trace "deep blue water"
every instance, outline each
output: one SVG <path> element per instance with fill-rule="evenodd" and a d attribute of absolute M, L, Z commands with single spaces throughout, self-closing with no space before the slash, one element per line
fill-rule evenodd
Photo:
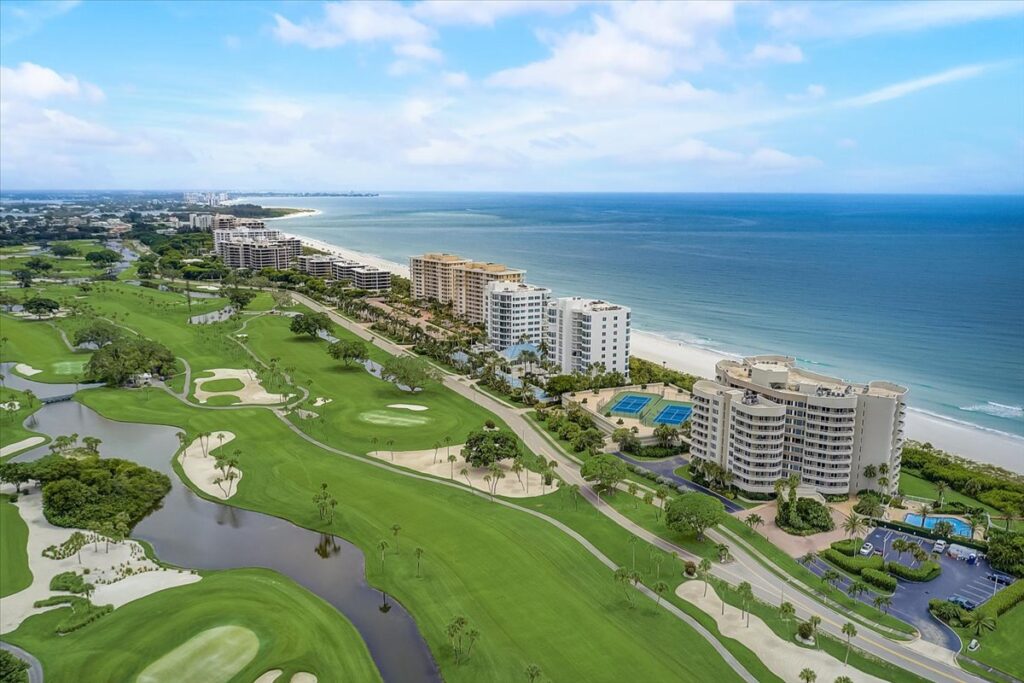
<path fill-rule="evenodd" d="M 913 407 L 1007 432 L 1024 435 L 1024 197 L 825 195 L 574 194 L 388 193 L 376 198 L 273 198 L 262 203 L 320 209 L 324 214 L 280 222 L 281 229 L 398 261 L 428 250 L 442 250 L 526 268 L 528 281 L 552 287 L 556 294 L 603 297 L 633 307 L 636 328 L 731 353 L 775 352 L 795 355 L 812 367 L 853 380 L 886 379 L 910 386 Z"/>

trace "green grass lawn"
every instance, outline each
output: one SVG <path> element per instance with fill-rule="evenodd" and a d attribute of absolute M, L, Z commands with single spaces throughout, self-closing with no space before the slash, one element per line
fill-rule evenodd
<path fill-rule="evenodd" d="M 966 646 L 974 636 L 965 629 L 957 629 L 965 645 L 964 655 L 1000 670 L 1024 681 L 1024 659 L 1021 655 L 1021 638 L 1024 633 L 1024 604 L 1019 604 L 998 618 L 996 631 L 985 632 L 979 640 L 981 648 L 975 652 L 966 652 Z"/>
<path fill-rule="evenodd" d="M 27 549 L 28 533 L 27 526 L 21 518 L 15 504 L 6 496 L 0 496 L 0 565 L 0 598 L 16 593 L 29 586 L 32 581 L 32 575 L 28 565 Z"/>
<path fill-rule="evenodd" d="M 29 377 L 35 381 L 50 383 L 70 383 L 75 381 L 75 374 L 65 374 L 61 372 L 76 366 L 83 360 L 87 361 L 90 354 L 73 352 L 68 349 L 53 326 L 46 321 L 24 320 L 0 314 L 0 323 L 7 341 L 0 345 L 0 362 L 22 362 L 42 371 Z"/>
<path fill-rule="evenodd" d="M 589 680 L 633 676 L 654 682 L 706 676 L 736 681 L 733 672 L 694 631 L 661 610 L 631 610 L 624 604 L 611 572 L 557 528 L 523 513 L 498 506 L 465 491 L 399 476 L 359 461 L 330 454 L 295 437 L 283 423 L 259 409 L 214 412 L 190 408 L 164 394 L 154 394 L 148 402 L 131 401 L 124 392 L 102 389 L 83 393 L 82 401 L 110 418 L 180 425 L 190 434 L 225 429 L 239 435 L 231 445 L 242 452 L 240 467 L 246 473 L 231 504 L 279 515 L 309 528 L 327 530 L 309 499 L 323 481 L 340 503 L 332 531 L 358 544 L 367 555 L 367 580 L 398 598 L 415 617 L 448 681 L 517 680 L 527 663 L 537 662 L 552 680 Z M 480 643 L 469 662 L 456 666 L 444 629 L 454 615 L 464 615 L 482 634 Z M 384 537 L 392 543 L 383 570 L 377 559 L 376 543 Z M 414 547 L 424 547 L 422 578 L 415 578 Z M 388 529 L 396 522 L 402 526 L 399 548 Z M 334 446 L 346 445 L 341 435 Z"/>
<path fill-rule="evenodd" d="M 240 379 L 234 378 L 224 378 L 208 381 L 202 383 L 202 390 L 209 392 L 232 392 L 241 390 L 245 386 Z"/>
<path fill-rule="evenodd" d="M 380 681 L 380 677 L 358 632 L 330 605 L 279 573 L 258 569 L 211 572 L 196 584 L 165 590 L 124 605 L 93 624 L 58 638 L 53 635 L 54 624 L 62 619 L 68 608 L 46 612 L 28 619 L 15 631 L 3 637 L 31 652 L 42 661 L 47 681 L 129 681 L 196 635 L 213 628 L 233 626 L 251 630 L 260 641 L 257 655 L 232 678 L 198 678 L 175 676 L 150 680 L 252 681 L 268 669 L 283 669 L 285 682 L 296 672 L 306 671 L 317 675 L 320 681 Z"/>
<path fill-rule="evenodd" d="M 0 391 L 0 404 L 5 404 L 11 402 L 17 402 L 19 406 L 18 410 L 13 411 L 0 409 L 0 447 L 19 442 L 31 436 L 44 436 L 25 428 L 22 424 L 29 416 L 40 408 L 42 404 L 36 400 L 30 407 L 28 396 L 23 392 L 4 387 Z"/>

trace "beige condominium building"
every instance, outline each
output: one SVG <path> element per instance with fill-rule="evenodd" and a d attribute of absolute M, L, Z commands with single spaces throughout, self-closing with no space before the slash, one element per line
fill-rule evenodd
<path fill-rule="evenodd" d="M 429 253 L 410 258 L 410 272 L 412 293 L 415 299 L 435 300 L 439 302 L 452 305 L 457 315 L 471 322 L 481 323 L 485 321 L 485 288 L 489 282 L 522 282 L 525 274 L 524 270 L 511 269 L 502 264 L 494 263 L 474 262 L 453 254 L 443 253 Z"/>
<path fill-rule="evenodd" d="M 797 473 L 802 485 L 812 487 L 824 495 L 840 495 L 878 487 L 878 479 L 865 476 L 865 467 L 886 465 L 889 490 L 895 490 L 898 484 L 905 417 L 905 387 L 882 381 L 855 384 L 798 368 L 793 358 L 782 356 L 754 356 L 739 361 L 723 360 L 716 365 L 716 381 L 702 380 L 694 384 L 691 423 L 691 456 L 716 462 L 734 474 L 733 484 L 745 492 L 772 493 L 774 481 Z"/>

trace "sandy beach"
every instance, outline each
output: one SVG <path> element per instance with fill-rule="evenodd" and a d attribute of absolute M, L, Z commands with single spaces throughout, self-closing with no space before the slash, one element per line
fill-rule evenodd
<path fill-rule="evenodd" d="M 908 412 L 906 434 L 908 438 L 920 441 L 928 441 L 938 448 L 976 461 L 997 465 L 1016 472 L 1024 472 L 1024 438 L 955 421 L 910 408 Z M 672 369 L 708 378 L 715 378 L 715 363 L 730 356 L 694 345 L 688 344 L 634 328 L 632 336 L 632 352 L 638 357 L 658 363 Z M 374 256 L 335 246 L 319 240 L 298 235 L 289 235 L 301 240 L 304 245 L 379 268 L 409 278 L 408 266 Z"/>

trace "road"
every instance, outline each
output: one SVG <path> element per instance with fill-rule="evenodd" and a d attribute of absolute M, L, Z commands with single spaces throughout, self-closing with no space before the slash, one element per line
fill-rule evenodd
<path fill-rule="evenodd" d="M 43 683 L 44 678 L 42 665 L 35 657 L 26 651 L 16 646 L 0 641 L 0 649 L 7 651 L 11 653 L 29 664 L 29 668 L 27 672 L 29 683 Z"/>
<path fill-rule="evenodd" d="M 579 485 L 582 496 L 600 512 L 624 529 L 666 552 L 677 552 L 681 558 L 698 562 L 701 558 L 645 529 L 620 513 L 594 492 L 579 472 L 579 465 L 533 426 L 524 415 L 524 411 L 510 406 L 476 390 L 467 378 L 444 374 L 444 385 L 497 415 L 522 438 L 527 447 L 539 455 L 559 463 L 558 473 L 567 483 Z M 822 620 L 820 629 L 844 641 L 842 626 L 851 620 L 851 616 L 821 603 L 795 588 L 796 580 L 780 578 L 754 558 L 737 537 L 727 533 L 714 532 L 707 534 L 713 541 L 728 543 L 734 562 L 714 565 L 712 574 L 735 585 L 743 581 L 749 582 L 758 598 L 768 603 L 777 605 L 784 600 L 791 602 L 802 620 L 817 614 Z M 937 683 L 985 683 L 983 679 L 961 669 L 955 662 L 955 653 L 923 641 L 901 642 L 891 640 L 866 627 L 861 629 L 854 642 L 864 652 Z M 366 329 L 305 296 L 293 293 L 294 299 L 314 310 L 326 313 L 337 324 L 393 354 L 410 355 L 408 350 L 373 334 Z"/>

